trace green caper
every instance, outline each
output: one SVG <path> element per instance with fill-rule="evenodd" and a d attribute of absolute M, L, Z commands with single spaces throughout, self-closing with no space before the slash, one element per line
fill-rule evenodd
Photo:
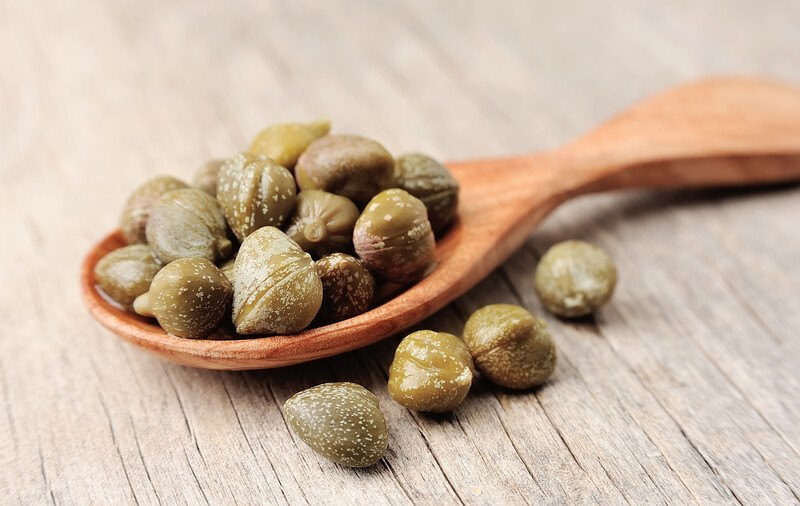
<path fill-rule="evenodd" d="M 439 234 L 449 226 L 455 217 L 458 203 L 459 184 L 446 167 L 434 159 L 426 155 L 418 153 L 410 153 L 398 157 L 396 161 L 396 186 L 405 190 L 422 201 L 428 210 L 428 217 L 435 234 Z"/>
<path fill-rule="evenodd" d="M 295 203 L 296 185 L 290 172 L 269 158 L 251 153 L 240 153 L 223 164 L 219 174 L 217 196 L 224 215 L 231 229 L 240 241 L 259 228 L 266 226 L 280 227 L 289 217 Z"/>
<path fill-rule="evenodd" d="M 397 348 L 389 373 L 388 390 L 393 399 L 404 407 L 418 411 L 441 412 L 452 411 L 463 401 L 470 389 L 473 378 L 474 367 L 468 348 L 462 340 L 452 334 L 423 330 L 410 334 L 403 339 Z"/>
<path fill-rule="evenodd" d="M 338 194 L 348 198 L 358 205 L 363 205 L 383 189 L 391 185 L 394 174 L 394 160 L 385 148 L 374 140 L 352 135 L 331 135 L 315 140 L 299 158 L 295 170 L 299 187 L 303 190 L 310 189 L 318 189 Z"/>
<path fill-rule="evenodd" d="M 588 315 L 606 303 L 612 296 L 617 280 L 617 271 L 612 258 L 607 252 L 600 248 L 584 241 L 570 240 L 555 245 L 549 249 L 541 259 L 535 271 L 535 286 L 536 292 L 545 307 L 554 314 L 564 317 L 576 317 Z"/>
<path fill-rule="evenodd" d="M 132 309 L 133 301 L 140 295 L 147 292 L 154 277 L 162 267 L 155 259 L 150 248 L 143 244 L 133 244 L 112 251 L 99 260 L 94 269 L 95 279 L 104 292 L 114 300 L 127 309 Z"/>
<path fill-rule="evenodd" d="M 316 315 L 322 303 L 322 284 L 312 258 L 281 231 L 273 227 L 263 227 L 250 234 L 241 245 L 234 268 L 234 288 L 233 321 L 239 334 L 287 334 L 297 332 L 309 325 Z"/>
<path fill-rule="evenodd" d="M 202 190 L 214 197 L 216 197 L 219 172 L 225 160 L 217 159 L 210 160 L 201 165 L 194 173 L 192 181 L 192 186 Z"/>
<path fill-rule="evenodd" d="M 425 206 L 420 200 L 401 189 L 390 189 L 377 194 L 367 205 L 355 225 L 353 239 L 356 252 L 369 268 L 388 280 L 399 283 L 406 283 L 416 281 L 422 277 L 435 261 L 435 242 Z"/>
<path fill-rule="evenodd" d="M 134 309 L 139 315 L 155 317 L 161 327 L 169 333 L 179 337 L 195 339 L 205 338 L 219 326 L 231 303 L 232 288 L 230 283 L 217 267 L 205 258 L 195 257 L 188 257 L 176 260 L 166 265 L 154 278 L 148 292 L 138 297 L 134 302 Z"/>
<path fill-rule="evenodd" d="M 326 458 L 344 466 L 355 467 L 366 467 L 374 464 L 382 458 L 388 446 L 388 428 L 376 397 L 362 386 L 346 382 L 339 383 L 326 383 L 302 391 L 294 395 L 285 402 L 284 411 L 287 424 L 311 449 Z"/>
<path fill-rule="evenodd" d="M 211 261 L 227 258 L 233 250 L 233 245 L 227 237 L 227 228 L 224 218 L 216 200 L 204 191 L 194 188 L 185 188 L 164 193 L 153 206 L 146 227 L 147 240 L 157 258 L 165 264 L 183 257 L 204 257 Z"/>
<path fill-rule="evenodd" d="M 250 149 L 252 153 L 269 157 L 282 166 L 290 170 L 294 168 L 300 155 L 304 152 L 313 141 L 327 134 L 330 130 L 330 121 L 326 119 L 318 119 L 307 124 L 299 123 L 277 124 L 269 126 L 257 134 L 252 143 Z"/>
<path fill-rule="evenodd" d="M 536 318 L 525 309 L 514 305 L 498 304 L 484 307 L 472 314 L 465 325 L 464 340 L 470 351 L 478 370 L 492 382 L 509 388 L 520 389 L 528 388 L 544 383 L 554 370 L 556 362 L 556 350 L 544 322 Z"/>
<path fill-rule="evenodd" d="M 369 307 L 373 297 L 375 285 L 374 278 L 361 261 L 349 255 L 341 253 L 334 253 L 317 261 L 316 265 L 323 287 L 323 302 L 319 313 L 322 321 L 326 323 L 332 323 L 353 317 L 365 312 Z"/>
<path fill-rule="evenodd" d="M 126 202 L 120 218 L 120 228 L 123 236 L 128 244 L 141 243 L 147 243 L 145 230 L 152 206 L 165 193 L 172 190 L 187 188 L 187 184 L 175 178 L 167 176 L 158 176 L 146 182 L 133 191 Z"/>
<path fill-rule="evenodd" d="M 359 216 L 358 208 L 348 198 L 318 190 L 303 190 L 297 196 L 295 212 L 286 230 L 286 234 L 299 245 L 303 250 L 319 257 L 332 253 L 352 250 L 352 236 L 355 223 Z"/>

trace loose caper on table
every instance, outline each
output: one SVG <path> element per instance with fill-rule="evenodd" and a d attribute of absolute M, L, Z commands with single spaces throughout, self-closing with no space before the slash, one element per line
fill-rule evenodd
<path fill-rule="evenodd" d="M 397 348 L 394 359 L 390 367 L 388 389 L 394 400 L 407 408 L 419 411 L 442 412 L 454 410 L 463 400 L 471 388 L 474 374 L 473 362 L 468 349 L 462 340 L 452 334 L 422 330 L 413 333 L 404 338 Z"/>
<path fill-rule="evenodd" d="M 496 304 L 483 307 L 471 315 L 464 328 L 464 340 L 472 355 L 477 369 L 492 382 L 512 389 L 524 389 L 533 387 L 544 383 L 555 369 L 556 361 L 555 347 L 543 321 L 535 317 L 523 307 L 506 304 Z"/>
<path fill-rule="evenodd" d="M 365 467 L 376 463 L 384 454 L 388 445 L 388 431 L 387 424 L 376 397 L 362 386 L 351 383 L 344 382 L 322 384 L 297 393 L 285 402 L 284 411 L 287 424 L 306 444 L 316 452 L 339 464 L 352 467 Z"/>
<path fill-rule="evenodd" d="M 588 315 L 606 303 L 612 296 L 617 280 L 617 271 L 612 258 L 607 252 L 600 248 L 584 241 L 572 240 L 557 244 L 549 249 L 542 257 L 535 271 L 535 286 L 536 292 L 545 307 L 555 315 L 568 318 Z"/>

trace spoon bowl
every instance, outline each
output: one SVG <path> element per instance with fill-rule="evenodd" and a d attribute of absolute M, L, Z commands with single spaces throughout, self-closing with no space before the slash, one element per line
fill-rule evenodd
<path fill-rule="evenodd" d="M 552 151 L 523 156 L 446 164 L 461 185 L 458 221 L 437 241 L 435 269 L 425 278 L 370 311 L 348 320 L 286 336 L 239 337 L 228 323 L 206 340 L 183 339 L 168 334 L 154 322 L 119 308 L 97 290 L 93 267 L 107 253 L 126 244 L 118 231 L 106 236 L 87 253 L 81 269 L 82 296 L 93 318 L 123 339 L 173 362 L 200 368 L 235 370 L 273 368 L 314 360 L 366 346 L 392 335 L 428 317 L 470 289 L 512 254 L 555 207 L 572 197 L 586 193 L 638 187 L 663 188 L 752 185 L 800 180 L 800 90 L 770 81 L 739 78 L 720 78 L 696 82 L 664 92 L 635 106 L 585 136 Z"/>

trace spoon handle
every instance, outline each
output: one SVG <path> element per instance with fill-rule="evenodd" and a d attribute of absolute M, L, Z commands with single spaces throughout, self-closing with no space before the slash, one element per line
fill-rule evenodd
<path fill-rule="evenodd" d="M 597 129 L 553 152 L 565 176 L 569 174 L 567 191 L 572 194 L 636 187 L 674 188 L 725 185 L 743 185 L 800 180 L 800 89 L 764 80 L 736 78 L 716 78 L 678 87 L 644 101 L 609 121 Z"/>

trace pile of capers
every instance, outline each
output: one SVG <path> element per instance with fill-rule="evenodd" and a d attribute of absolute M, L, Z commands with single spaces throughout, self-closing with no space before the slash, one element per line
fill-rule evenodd
<path fill-rule="evenodd" d="M 239 335 L 295 333 L 313 324 L 322 325 L 357 316 L 370 308 L 378 282 L 407 284 L 417 282 L 434 268 L 435 235 L 445 232 L 455 219 L 459 186 L 446 167 L 427 155 L 411 153 L 394 158 L 379 142 L 357 135 L 331 135 L 329 120 L 272 125 L 259 132 L 247 150 L 224 160 L 210 160 L 199 167 L 189 183 L 164 175 L 147 181 L 130 195 L 120 218 L 121 235 L 129 245 L 106 254 L 96 265 L 95 278 L 100 288 L 123 308 L 154 319 L 170 334 L 182 338 L 207 338 L 229 317 Z"/>

